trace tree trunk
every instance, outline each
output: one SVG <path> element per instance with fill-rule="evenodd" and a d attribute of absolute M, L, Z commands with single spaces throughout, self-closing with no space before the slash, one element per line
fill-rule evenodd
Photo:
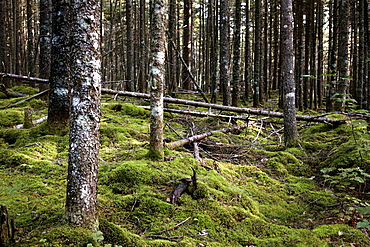
<path fill-rule="evenodd" d="M 52 4 L 53 8 L 52 12 L 53 16 L 52 23 L 52 36 L 51 59 L 51 66 L 49 84 L 50 84 L 48 116 L 48 122 L 49 130 L 55 133 L 62 131 L 68 126 L 69 118 L 69 83 L 70 79 L 69 60 L 70 49 L 69 30 L 70 21 L 69 16 L 71 5 L 70 0 L 52 0 Z"/>
<path fill-rule="evenodd" d="M 288 147 L 296 145 L 298 141 L 298 135 L 296 119 L 295 100 L 294 70 L 293 35 L 293 29 L 292 24 L 293 20 L 292 15 L 292 0 L 282 0 L 281 9 L 281 16 L 282 14 L 281 23 L 281 66 L 282 80 L 284 84 L 284 131 L 285 145 Z"/>
<path fill-rule="evenodd" d="M 232 94 L 232 106 L 238 106 L 239 97 L 240 71 L 240 45 L 241 17 L 241 2 L 240 0 L 236 0 L 235 3 L 235 15 L 234 22 L 235 26 L 234 35 L 234 40 L 233 45 L 234 43 L 233 52 L 233 76 L 232 83 L 233 87 Z"/>
<path fill-rule="evenodd" d="M 338 72 L 338 87 L 336 93 L 334 105 L 334 110 L 339 110 L 337 111 L 343 110 L 347 96 L 348 82 L 348 76 L 347 72 L 348 68 L 348 0 L 340 0 L 339 3 L 338 14 L 340 15 L 338 19 L 338 60 L 337 64 Z"/>
<path fill-rule="evenodd" d="M 253 85 L 254 92 L 253 99 L 253 105 L 254 107 L 258 107 L 260 103 L 261 83 L 261 70 L 262 66 L 261 61 L 262 61 L 261 56 L 262 56 L 261 51 L 261 45 L 262 41 L 261 30 L 262 32 L 261 25 L 261 1 L 255 1 L 255 17 L 254 38 L 254 64 Z"/>
<path fill-rule="evenodd" d="M 245 9 L 246 13 L 245 19 L 246 18 L 245 39 L 244 69 L 244 99 L 245 99 L 247 103 L 251 94 L 251 85 L 250 81 L 251 73 L 251 55 L 250 48 L 251 50 L 250 43 L 250 15 L 250 5 L 249 0 L 246 0 L 246 5 Z"/>
<path fill-rule="evenodd" d="M 52 25 L 52 7 L 51 0 L 40 0 L 40 34 L 39 41 L 40 45 L 39 66 L 39 78 L 50 78 L 51 49 L 51 45 Z M 43 84 L 39 86 L 41 91 L 46 90 L 47 85 Z"/>
<path fill-rule="evenodd" d="M 126 46 L 127 50 L 126 54 L 127 58 L 126 60 L 127 62 L 127 74 L 126 78 L 127 82 L 126 87 L 128 91 L 135 91 L 135 76 L 134 67 L 135 69 L 134 60 L 134 38 L 133 31 L 134 27 L 133 20 L 133 11 L 132 0 L 126 0 L 126 24 L 127 38 L 127 42 Z"/>
<path fill-rule="evenodd" d="M 191 90 L 191 80 L 187 71 L 189 69 L 191 72 L 192 64 L 191 66 L 192 48 L 192 27 L 193 23 L 192 18 L 193 18 L 192 11 L 192 0 L 184 0 L 183 27 L 183 52 L 182 56 L 187 66 L 183 66 L 182 74 L 183 88 L 187 90 Z"/>
<path fill-rule="evenodd" d="M 149 157 L 155 160 L 163 160 L 164 156 L 163 145 L 163 90 L 165 78 L 165 39 L 164 41 L 165 33 L 165 20 L 166 8 L 164 0 L 154 0 L 153 5 L 154 6 L 151 23 L 151 54 L 150 77 L 149 88 L 150 86 L 150 104 L 151 108 L 150 121 L 150 144 Z"/>
<path fill-rule="evenodd" d="M 229 8 L 227 0 L 221 0 L 220 3 L 220 85 L 222 90 L 223 100 L 223 105 L 230 105 L 230 89 L 229 66 Z"/>
<path fill-rule="evenodd" d="M 94 231 L 98 231 L 97 196 L 98 172 L 99 134 L 101 109 L 100 111 L 101 77 L 101 34 L 100 30 L 101 20 L 101 13 L 100 0 L 80 1 L 82 0 L 72 0 L 71 41 L 71 100 L 70 133 L 69 157 L 67 190 L 66 197 L 66 218 L 69 223 L 76 224 Z"/>

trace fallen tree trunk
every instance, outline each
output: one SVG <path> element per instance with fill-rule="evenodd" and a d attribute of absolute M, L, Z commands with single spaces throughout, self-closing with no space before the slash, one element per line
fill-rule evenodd
<path fill-rule="evenodd" d="M 248 121 L 249 119 L 249 117 L 245 116 L 238 116 L 222 115 L 209 112 L 200 111 L 190 110 L 177 109 L 169 108 L 164 108 L 163 110 L 166 112 L 171 112 L 173 113 L 186 114 L 201 117 L 214 117 L 228 119 L 232 119 Z M 148 110 L 151 108 L 148 106 L 139 106 L 144 109 Z"/>
<path fill-rule="evenodd" d="M 194 106 L 210 108 L 211 109 L 216 109 L 235 112 L 266 116 L 273 117 L 283 118 L 284 116 L 282 112 L 276 112 L 267 110 L 263 110 L 254 108 L 247 108 L 228 106 L 207 103 L 187 100 L 165 97 L 164 98 L 164 102 L 170 103 L 190 105 Z M 315 116 L 300 115 L 296 114 L 296 119 L 311 122 L 318 122 L 325 123 L 333 125 L 337 125 L 344 124 L 351 119 L 334 119 Z M 113 90 L 111 89 L 102 88 L 102 93 L 112 94 L 117 95 L 121 95 L 131 97 L 145 98 L 149 99 L 150 95 L 149 94 L 133 92 Z M 0 73 L 0 76 L 40 82 L 41 83 L 48 83 L 48 79 L 44 79 L 11 74 L 4 73 Z M 361 118 L 365 118 L 365 116 L 360 116 Z"/>
<path fill-rule="evenodd" d="M 283 118 L 284 116 L 282 112 L 276 112 L 267 110 L 263 110 L 254 108 L 247 108 L 228 106 L 207 103 L 187 100 L 180 99 L 174 98 L 164 97 L 164 102 L 170 103 L 190 105 L 192 106 L 203 107 L 214 109 L 243 113 L 273 117 Z M 296 114 L 296 119 L 311 122 L 318 122 L 330 124 L 334 125 L 338 125 L 346 123 L 350 119 L 334 119 L 314 116 L 300 115 Z M 114 94 L 132 97 L 145 98 L 147 99 L 151 97 L 149 94 L 133 92 L 121 91 L 114 90 L 110 89 L 102 88 L 102 93 Z"/>
<path fill-rule="evenodd" d="M 48 83 L 48 79 L 44 79 L 33 77 L 19 75 L 13 74 L 4 73 L 0 73 L 0 76 L 6 78 L 11 78 L 24 80 L 31 81 L 35 81 L 41 83 Z"/>
<path fill-rule="evenodd" d="M 1 108 L 0 109 L 10 108 L 22 103 L 33 99 L 37 97 L 41 96 L 47 93 L 48 93 L 49 89 L 45 90 L 28 98 L 25 99 L 12 104 L 5 107 Z M 22 97 L 24 96 L 19 96 Z"/>
<path fill-rule="evenodd" d="M 183 139 L 165 144 L 165 146 L 169 149 L 174 149 L 193 142 L 201 140 L 209 136 L 210 136 L 216 132 L 220 132 L 225 133 L 230 132 L 235 130 L 239 130 L 248 127 L 248 123 L 246 124 L 240 125 L 232 127 L 216 130 L 211 131 L 196 135 Z"/>

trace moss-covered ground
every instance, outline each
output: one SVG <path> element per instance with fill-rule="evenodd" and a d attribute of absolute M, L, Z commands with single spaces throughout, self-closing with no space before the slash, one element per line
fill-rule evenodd
<path fill-rule="evenodd" d="M 99 182 L 99 202 L 100 232 L 94 234 L 82 228 L 65 224 L 63 220 L 68 159 L 68 135 L 61 136 L 48 134 L 45 122 L 30 129 L 15 129 L 11 127 L 23 123 L 23 108 L 30 107 L 34 109 L 34 120 L 47 114 L 47 103 L 37 98 L 12 108 L 0 110 L 0 203 L 6 206 L 17 227 L 15 246 L 272 246 L 370 246 L 366 228 L 356 229 L 357 222 L 363 221 L 365 216 L 357 212 L 357 207 L 367 205 L 367 173 L 369 169 L 369 136 L 364 122 L 357 120 L 335 128 L 325 124 L 312 124 L 300 123 L 300 147 L 285 149 L 283 145 L 282 126 L 276 118 L 263 122 L 251 119 L 249 128 L 236 132 L 226 134 L 218 132 L 199 143 L 203 164 L 193 158 L 191 144 L 175 150 L 165 150 L 165 162 L 158 162 L 148 159 L 149 127 L 149 112 L 137 106 L 148 102 L 128 98 L 122 103 L 105 94 L 102 105 L 101 140 Z M 165 137 L 167 141 L 179 139 L 178 135 L 189 136 L 238 124 L 213 118 L 199 118 L 165 113 Z M 179 179 L 192 176 L 192 167 L 196 170 L 198 185 L 193 194 L 182 194 L 176 204 L 171 204 L 169 198 L 179 183 Z M 5 107 L 21 99 L 0 99 L 0 107 Z M 18 93 L 25 88 L 14 88 Z"/>

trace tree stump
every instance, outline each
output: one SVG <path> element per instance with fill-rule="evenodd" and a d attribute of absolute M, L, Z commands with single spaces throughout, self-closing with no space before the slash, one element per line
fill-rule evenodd
<path fill-rule="evenodd" d="M 24 111 L 24 126 L 22 126 L 26 129 L 32 128 L 33 127 L 32 116 L 33 110 L 30 108 L 25 108 Z"/>
<path fill-rule="evenodd" d="M 14 237 L 15 229 L 14 220 L 9 218 L 6 206 L 2 205 L 0 205 L 0 247 L 12 246 L 14 242 Z"/>

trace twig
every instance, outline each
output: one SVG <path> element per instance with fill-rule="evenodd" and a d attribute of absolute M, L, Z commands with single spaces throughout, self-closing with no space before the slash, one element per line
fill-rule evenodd
<path fill-rule="evenodd" d="M 162 239 L 170 241 L 177 241 L 183 238 L 183 236 L 174 236 L 168 237 L 160 235 L 146 235 L 142 237 L 146 238 L 157 239 Z"/>
<path fill-rule="evenodd" d="M 135 204 L 133 204 L 129 213 L 125 218 L 123 221 L 124 222 L 129 218 L 133 211 L 136 205 L 137 201 L 136 197 L 134 203 Z"/>
<path fill-rule="evenodd" d="M 190 217 L 189 217 L 186 219 L 174 226 L 163 230 L 158 233 L 163 233 L 177 228 L 181 225 L 183 224 L 190 219 L 192 218 Z"/>

